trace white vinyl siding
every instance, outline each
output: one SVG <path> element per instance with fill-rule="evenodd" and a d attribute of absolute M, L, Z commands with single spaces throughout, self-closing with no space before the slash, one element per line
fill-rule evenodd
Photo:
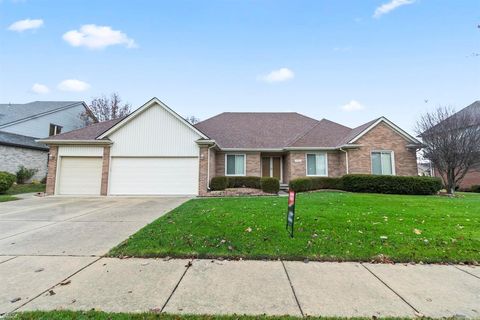
<path fill-rule="evenodd" d="M 60 157 L 60 162 L 57 180 L 57 194 L 64 195 L 100 195 L 102 166 L 102 158 L 98 157 Z"/>
<path fill-rule="evenodd" d="M 114 195 L 194 195 L 198 194 L 198 169 L 199 171 L 198 157 L 188 158 L 159 158 L 155 157 L 145 158 L 130 157 L 132 158 L 112 157 L 111 162 L 109 188 L 109 194 Z"/>
<path fill-rule="evenodd" d="M 246 155 L 244 154 L 226 154 L 225 157 L 225 174 L 228 176 L 245 176 L 246 159 Z"/>
<path fill-rule="evenodd" d="M 64 145 L 60 146 L 59 145 L 58 154 L 60 156 L 71 156 L 86 157 L 84 156 L 91 157 L 102 157 L 103 155 L 103 146 L 90 146 L 68 145 L 62 146 Z"/>
<path fill-rule="evenodd" d="M 306 165 L 307 163 L 306 170 L 307 170 L 306 175 L 309 176 L 328 176 L 328 163 L 327 154 L 325 153 L 308 153 L 310 154 L 306 154 Z"/>
<path fill-rule="evenodd" d="M 394 164 L 394 160 L 393 151 L 373 151 L 371 154 L 372 174 L 379 175 L 394 175 L 395 173 Z"/>

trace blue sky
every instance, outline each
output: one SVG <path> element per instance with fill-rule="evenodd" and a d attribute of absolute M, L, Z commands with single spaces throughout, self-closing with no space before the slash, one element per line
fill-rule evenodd
<path fill-rule="evenodd" d="M 20 103 L 35 100 L 89 100 L 94 96 L 115 91 L 136 108 L 155 95 L 181 115 L 194 115 L 203 119 L 224 111 L 296 111 L 318 119 L 325 118 L 353 127 L 383 114 L 410 132 L 418 115 L 439 105 L 450 105 L 459 109 L 480 98 L 480 0 L 376 0 L 284 1 L 280 0 L 166 1 L 80 1 L 0 0 L 0 102 Z"/>

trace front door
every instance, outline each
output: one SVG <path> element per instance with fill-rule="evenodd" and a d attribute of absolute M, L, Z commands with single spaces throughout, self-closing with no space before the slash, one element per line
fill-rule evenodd
<path fill-rule="evenodd" d="M 262 157 L 262 176 L 265 177 L 274 177 L 280 180 L 281 182 L 281 170 L 281 157 Z"/>

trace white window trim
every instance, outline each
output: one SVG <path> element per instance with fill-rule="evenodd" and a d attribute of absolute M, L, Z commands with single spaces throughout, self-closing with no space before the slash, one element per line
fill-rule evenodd
<path fill-rule="evenodd" d="M 391 154 L 391 158 L 392 174 L 390 174 L 394 176 L 396 175 L 395 162 L 395 154 L 393 150 L 373 150 L 370 152 L 371 158 L 370 156 L 371 164 L 371 174 L 373 174 L 373 164 L 372 157 L 373 153 L 389 153 Z M 383 173 L 381 174 L 384 175 Z M 383 171 L 383 169 L 381 170 Z"/>
<path fill-rule="evenodd" d="M 305 164 L 306 176 L 317 177 L 328 177 L 328 153 L 326 152 L 316 152 L 314 153 L 310 152 L 305 154 Z M 318 174 L 314 175 L 308 174 L 308 155 L 325 155 L 326 173 L 325 175 L 320 175 Z"/>
<path fill-rule="evenodd" d="M 246 176 L 246 172 L 247 170 L 246 165 L 246 161 L 247 155 L 244 153 L 226 153 L 225 156 L 224 160 L 225 162 L 225 176 Z M 233 155 L 237 156 L 238 155 L 242 155 L 244 158 L 244 173 L 242 174 L 228 174 L 227 171 L 227 156 L 230 156 L 228 155 Z"/>

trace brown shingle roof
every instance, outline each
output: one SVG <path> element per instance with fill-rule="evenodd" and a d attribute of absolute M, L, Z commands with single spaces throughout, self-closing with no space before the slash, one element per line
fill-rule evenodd
<path fill-rule="evenodd" d="M 212 139 L 214 139 L 220 148 L 283 148 L 302 134 L 316 125 L 318 121 L 303 115 L 291 112 L 279 113 L 263 113 L 241 112 L 237 113 L 225 112 L 194 125 L 196 128 Z"/>
<path fill-rule="evenodd" d="M 289 147 L 333 147 L 338 146 L 345 136 L 349 134 L 352 130 L 352 129 L 342 125 L 326 119 L 322 119 L 312 128 L 293 142 L 289 144 Z"/>
<path fill-rule="evenodd" d="M 103 133 L 110 129 L 112 127 L 124 118 L 121 118 L 102 122 L 93 124 L 88 126 L 84 128 L 74 130 L 64 133 L 49 137 L 48 140 L 94 140 Z"/>

